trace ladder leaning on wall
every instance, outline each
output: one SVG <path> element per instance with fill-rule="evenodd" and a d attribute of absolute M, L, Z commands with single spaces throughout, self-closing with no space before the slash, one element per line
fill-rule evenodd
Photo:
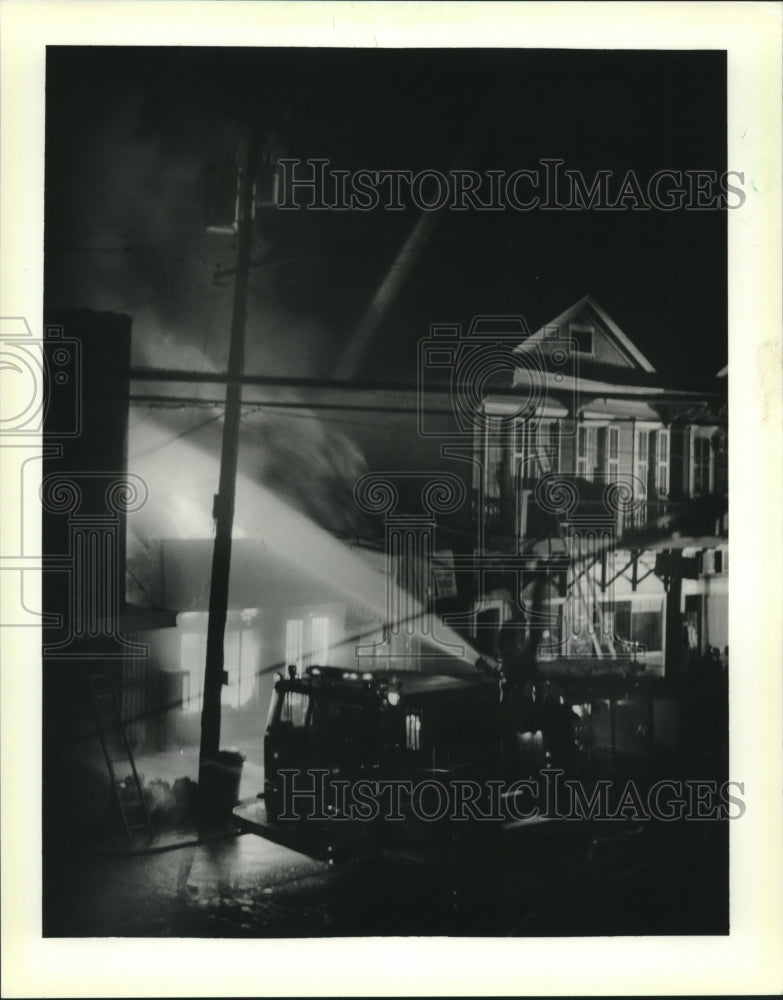
<path fill-rule="evenodd" d="M 117 804 L 126 838 L 131 841 L 135 832 L 143 831 L 151 841 L 154 834 L 150 815 L 115 693 L 112 687 L 112 678 L 107 674 L 91 674 L 89 676 L 89 687 L 97 729 L 109 775 L 113 796 Z M 129 777 L 122 777 L 123 771 Z M 119 775 L 118 768 L 123 768 Z"/>

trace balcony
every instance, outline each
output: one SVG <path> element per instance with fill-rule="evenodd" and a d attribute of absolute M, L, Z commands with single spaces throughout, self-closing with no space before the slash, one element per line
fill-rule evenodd
<path fill-rule="evenodd" d="M 480 504 L 477 497 L 474 501 L 474 511 L 480 512 L 485 538 L 497 537 L 517 539 L 559 537 L 561 528 L 566 525 L 612 531 L 618 538 L 629 531 L 635 531 L 658 523 L 670 513 L 671 505 L 667 498 L 639 502 L 620 511 L 612 511 L 603 500 L 585 499 L 580 501 L 566 513 L 558 514 L 542 508 L 536 500 L 534 490 L 524 490 L 517 503 L 513 497 L 484 498 Z"/>

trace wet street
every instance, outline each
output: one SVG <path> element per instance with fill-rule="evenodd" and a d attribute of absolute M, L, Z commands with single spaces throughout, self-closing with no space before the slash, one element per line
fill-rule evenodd
<path fill-rule="evenodd" d="M 252 833 L 227 830 L 177 835 L 136 853 L 104 847 L 50 845 L 44 856 L 44 936 L 296 937 L 301 936 L 428 935 L 504 936 L 725 933 L 727 929 L 727 823 L 663 824 L 632 827 L 555 821 L 521 824 L 458 842 L 406 843 L 353 852 L 340 859 L 315 858 Z"/>

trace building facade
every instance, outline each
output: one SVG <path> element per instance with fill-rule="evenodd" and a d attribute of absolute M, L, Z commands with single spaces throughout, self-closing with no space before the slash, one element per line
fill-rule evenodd
<path fill-rule="evenodd" d="M 662 386 L 651 363 L 592 297 L 587 296 L 511 349 L 509 371 L 484 394 L 482 412 L 475 431 L 473 484 L 478 591 L 471 613 L 471 633 L 485 653 L 496 654 L 500 626 L 510 618 L 525 619 L 527 630 L 538 629 L 538 660 L 556 670 L 624 669 L 634 664 L 654 675 L 671 674 L 708 655 L 725 663 L 728 655 L 728 478 L 725 382 L 717 379 L 712 390 L 672 390 Z"/>

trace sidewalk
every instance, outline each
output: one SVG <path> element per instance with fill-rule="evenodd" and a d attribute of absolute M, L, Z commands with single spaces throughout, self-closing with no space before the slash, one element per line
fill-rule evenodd
<path fill-rule="evenodd" d="M 171 785 L 179 778 L 188 778 L 193 782 L 198 782 L 199 760 L 199 746 L 189 746 L 142 753 L 134 757 L 138 774 L 146 779 L 147 783 L 157 780 L 164 781 Z M 239 799 L 254 797 L 264 789 L 264 771 L 260 748 L 239 745 L 235 748 L 245 756 L 239 792 Z"/>
<path fill-rule="evenodd" d="M 198 817 L 193 797 L 183 809 L 182 799 L 176 800 L 177 784 L 185 783 L 187 794 L 195 796 L 199 773 L 199 746 L 186 746 L 145 752 L 134 755 L 135 766 L 146 798 L 154 832 L 152 842 L 145 830 L 135 832 L 130 841 L 124 834 L 119 821 L 94 829 L 94 837 L 89 839 L 89 849 L 103 855 L 130 855 L 162 852 L 181 847 L 192 846 L 237 835 L 238 827 L 231 814 L 215 818 Z M 259 761 L 260 752 L 256 747 L 233 747 L 245 756 L 238 793 L 239 802 L 256 802 L 264 787 L 264 767 Z M 129 767 L 117 775 L 121 781 L 131 776 Z"/>

